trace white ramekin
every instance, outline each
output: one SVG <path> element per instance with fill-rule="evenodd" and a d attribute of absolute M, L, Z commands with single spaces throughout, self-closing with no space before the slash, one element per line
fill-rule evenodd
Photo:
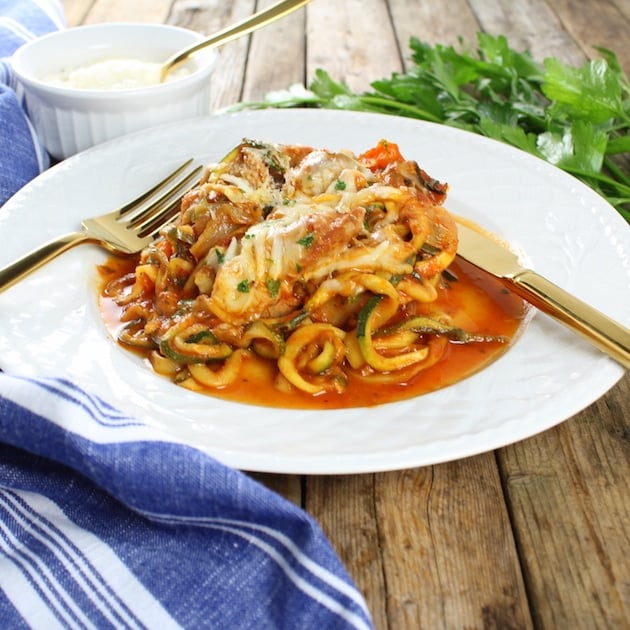
<path fill-rule="evenodd" d="M 161 24 L 107 23 L 73 28 L 49 34 L 26 44 L 16 51 L 10 63 L 23 90 L 27 112 L 41 141 L 54 158 L 62 159 L 95 145 L 119 136 L 153 126 L 208 114 L 210 109 L 210 80 L 218 55 L 213 51 L 199 51 L 188 62 L 189 74 L 161 84 L 131 89 L 79 89 L 51 83 L 46 78 L 65 69 L 114 58 L 131 58 L 159 63 L 175 52 L 200 39 L 202 35 L 190 30 Z"/>

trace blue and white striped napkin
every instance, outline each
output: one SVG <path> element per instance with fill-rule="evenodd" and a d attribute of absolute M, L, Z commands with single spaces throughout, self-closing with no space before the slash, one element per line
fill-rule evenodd
<path fill-rule="evenodd" d="M 142 423 L 62 378 L 27 378 L 0 372 L 0 628 L 144 628 L 297 629 L 372 628 L 371 620 L 362 597 L 315 520 L 304 511 L 239 471 L 221 464 L 197 449 L 170 442 L 168 436 Z M 36 142 L 6 72 L 0 83 L 0 189 L 2 202 L 46 166 L 38 157 Z M 44 0 L 0 0 L 0 56 L 8 56 L 21 42 L 62 25 L 58 3 Z"/>
<path fill-rule="evenodd" d="M 164 436 L 63 379 L 30 379 L 0 373 L 0 627 L 15 628 L 24 622 L 35 628 L 257 628 L 371 628 L 366 606 L 316 523 L 306 513 L 242 473 L 222 465 L 196 449 L 168 442 Z"/>
<path fill-rule="evenodd" d="M 55 0 L 0 0 L 0 206 L 14 193 L 31 179 L 49 166 L 49 157 L 41 146 L 27 117 L 22 109 L 20 89 L 11 73 L 9 60 L 12 53 L 21 45 L 39 36 L 63 27 L 64 19 L 61 4 Z"/>

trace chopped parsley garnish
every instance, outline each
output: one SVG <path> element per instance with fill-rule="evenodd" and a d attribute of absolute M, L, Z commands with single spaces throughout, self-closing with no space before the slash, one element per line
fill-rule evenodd
<path fill-rule="evenodd" d="M 335 183 L 335 187 L 334 185 L 335 190 L 342 191 L 346 189 L 346 183 L 342 180 L 337 180 Z"/>
<path fill-rule="evenodd" d="M 266 282 L 266 286 L 268 290 L 272 297 L 272 298 L 276 298 L 278 296 L 280 285 L 280 280 L 274 279 L 268 279 Z"/>
<path fill-rule="evenodd" d="M 240 281 L 237 286 L 237 290 L 242 293 L 249 293 L 250 283 L 247 279 L 244 280 Z"/>
<path fill-rule="evenodd" d="M 312 245 L 315 239 L 315 237 L 313 233 L 309 233 L 297 241 L 298 244 L 304 246 L 302 247 L 308 248 Z"/>

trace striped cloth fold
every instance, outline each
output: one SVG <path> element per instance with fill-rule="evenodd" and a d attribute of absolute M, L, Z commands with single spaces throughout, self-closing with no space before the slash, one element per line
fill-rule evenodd
<path fill-rule="evenodd" d="M 170 441 L 168 435 L 141 422 L 63 378 L 32 378 L 0 372 L 0 628 L 143 628 L 298 629 L 372 628 L 372 622 L 364 601 L 317 522 L 304 511 L 245 475 L 220 463 L 195 448 Z M 8 59 L 13 49 L 30 38 L 63 26 L 60 4 L 51 0 L 0 0 L 0 109 L 0 204 L 47 166 L 11 80 Z"/>
<path fill-rule="evenodd" d="M 0 0 L 0 207 L 18 190 L 50 165 L 50 159 L 38 139 L 22 107 L 21 91 L 11 71 L 10 57 L 18 47 L 40 36 L 63 27 L 64 19 L 61 3 L 55 0 Z"/>
<path fill-rule="evenodd" d="M 140 423 L 65 379 L 42 378 L 38 379 L 0 374 L 0 626 L 14 628 L 24 622 L 34 628 L 371 628 L 370 615 L 363 600 L 316 522 L 305 512 L 242 473 L 221 464 L 197 449 L 171 442 L 156 429 Z"/>

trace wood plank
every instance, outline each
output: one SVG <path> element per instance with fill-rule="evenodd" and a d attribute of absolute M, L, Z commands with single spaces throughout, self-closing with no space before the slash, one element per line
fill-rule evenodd
<path fill-rule="evenodd" d="M 612 0 L 610 4 L 614 5 L 627 20 L 630 20 L 630 2 L 627 0 Z"/>
<path fill-rule="evenodd" d="M 252 472 L 247 474 L 253 479 L 265 486 L 269 489 L 291 501 L 302 508 L 303 505 L 303 478 L 299 475 L 286 475 Z"/>
<path fill-rule="evenodd" d="M 562 23 L 562 27 L 572 36 L 581 48 L 583 55 L 590 58 L 598 56 L 595 46 L 604 46 L 614 51 L 618 57 L 621 65 L 630 75 L 630 49 L 628 45 L 628 34 L 630 30 L 630 3 L 626 0 L 591 0 L 576 7 L 575 3 L 570 0 L 548 0 L 550 4 Z"/>
<path fill-rule="evenodd" d="M 388 597 L 389 615 L 394 627 L 462 628 L 467 627 L 526 628 L 531 626 L 525 593 L 500 481 L 492 453 L 422 470 L 385 475 L 378 495 L 381 536 L 390 543 L 383 543 L 386 579 L 396 597 Z"/>
<path fill-rule="evenodd" d="M 169 18 L 170 23 L 194 30 L 205 34 L 209 34 L 249 16 L 255 9 L 255 0 L 237 0 L 227 3 L 218 0 L 201 1 L 176 0 Z M 240 38 L 218 49 L 219 59 L 211 79 L 211 111 L 216 111 L 242 100 L 244 78 L 249 47 L 249 38 Z"/>
<path fill-rule="evenodd" d="M 172 0 L 134 0 L 134 2 L 129 2 L 125 0 L 95 0 L 82 23 L 88 24 L 117 21 L 116 22 L 136 21 L 152 23 L 162 23 L 166 21 L 170 11 Z"/>
<path fill-rule="evenodd" d="M 378 628 L 530 628 L 531 624 L 518 559 L 494 457 L 488 454 L 442 465 L 381 474 L 330 478 L 307 478 L 306 508 L 320 523 L 330 539 L 337 542 L 337 551 L 365 596 Z"/>
<path fill-rule="evenodd" d="M 305 83 L 305 51 L 306 9 L 303 8 L 284 18 L 252 34 L 242 98 L 245 101 L 261 100 L 268 91 L 285 89 L 293 83 Z M 266 0 L 258 5 L 259 10 L 276 2 L 278 0 Z"/>
<path fill-rule="evenodd" d="M 627 554 L 630 546 L 630 483 L 630 427 L 628 409 L 630 397 L 630 376 L 626 376 L 609 395 L 572 419 L 531 439 L 502 449 L 498 454 L 513 516 L 536 624 L 543 628 L 615 628 L 630 627 L 630 565 Z"/>
<path fill-rule="evenodd" d="M 307 485 L 305 500 L 305 508 L 317 520 L 365 598 L 376 628 L 403 627 L 390 624 L 385 598 L 388 589 L 382 567 L 382 552 L 379 533 L 380 521 L 376 514 L 375 495 L 375 475 L 365 474 L 342 476 L 311 476 L 306 479 Z"/>
<path fill-rule="evenodd" d="M 480 27 L 475 16 L 466 0 L 452 0 L 448 2 L 427 2 L 423 0 L 389 0 L 389 5 L 398 40 L 401 46 L 405 67 L 409 66 L 408 58 L 410 54 L 408 43 L 412 36 L 431 45 L 440 44 L 458 46 L 460 36 L 467 42 L 474 42 Z"/>
<path fill-rule="evenodd" d="M 402 59 L 385 0 L 317 0 L 307 5 L 307 74 L 309 83 L 317 68 L 324 68 L 335 80 L 345 82 L 353 91 L 358 92 L 368 89 L 371 81 L 391 74 L 402 69 Z"/>
<path fill-rule="evenodd" d="M 95 0 L 63 0 L 63 7 L 67 26 L 72 27 L 77 26 L 83 23 Z"/>
<path fill-rule="evenodd" d="M 530 51 L 535 60 L 540 61 L 549 56 L 557 57 L 566 63 L 579 64 L 583 62 L 584 56 L 580 47 L 564 29 L 561 22 L 552 8 L 551 3 L 544 0 L 522 0 L 516 7 L 512 0 L 498 0 L 491 2 L 484 0 L 469 0 L 470 5 L 481 26 L 482 30 L 496 36 L 503 35 L 507 37 L 511 47 L 519 51 Z"/>
<path fill-rule="evenodd" d="M 250 14 L 254 9 L 254 2 L 238 3 L 227 3 L 220 0 L 174 0 L 168 23 L 193 30 L 205 35 L 209 35 Z"/>

